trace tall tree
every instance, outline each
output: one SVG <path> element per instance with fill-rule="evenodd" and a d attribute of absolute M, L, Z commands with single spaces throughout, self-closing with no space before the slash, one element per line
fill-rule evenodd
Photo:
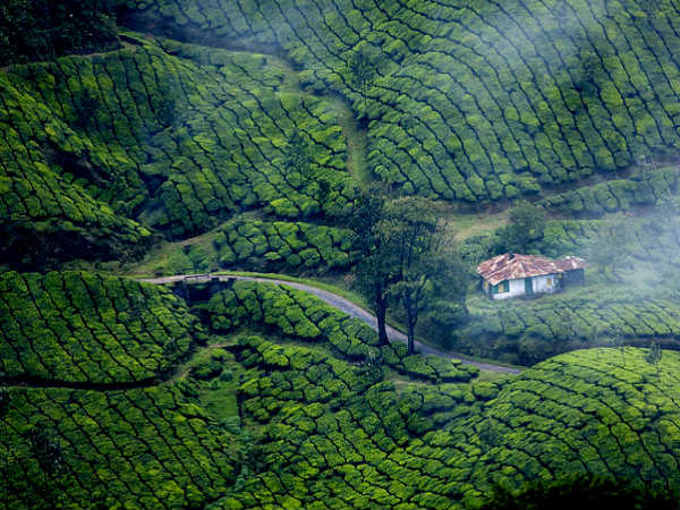
<path fill-rule="evenodd" d="M 429 199 L 414 196 L 401 198 L 386 204 L 386 219 L 380 222 L 379 228 L 384 234 L 393 260 L 396 265 L 393 270 L 395 280 L 388 292 L 402 307 L 406 320 L 409 354 L 414 352 L 416 326 L 422 312 L 436 305 L 438 298 L 444 297 L 450 299 L 455 295 L 457 300 L 464 292 L 466 280 L 461 275 L 462 264 L 454 264 L 455 259 L 451 244 L 447 243 L 451 238 L 448 234 L 445 222 L 438 219 L 438 205 Z"/>
<path fill-rule="evenodd" d="M 386 330 L 386 316 L 388 304 L 388 290 L 395 278 L 394 269 L 394 254 L 380 226 L 384 219 L 386 198 L 385 189 L 378 186 L 372 186 L 363 191 L 357 200 L 355 209 L 349 221 L 349 226 L 357 235 L 356 247 L 359 254 L 359 261 L 354 270 L 355 282 L 360 292 L 366 296 L 374 305 L 377 320 L 379 340 L 384 344 L 388 342 L 388 338 Z"/>

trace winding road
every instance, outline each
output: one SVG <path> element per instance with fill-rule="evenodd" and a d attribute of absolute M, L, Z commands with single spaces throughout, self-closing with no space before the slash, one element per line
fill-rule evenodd
<path fill-rule="evenodd" d="M 315 295 L 328 304 L 340 310 L 350 316 L 358 319 L 366 323 L 377 332 L 377 320 L 375 316 L 361 307 L 338 295 L 322 289 L 305 284 L 276 279 L 257 277 L 229 275 L 194 274 L 152 278 L 141 278 L 137 281 L 160 285 L 171 284 L 184 281 L 189 282 L 208 282 L 215 278 L 221 281 L 240 280 L 279 285 L 283 285 Z M 519 369 L 488 363 L 473 361 L 458 353 L 439 350 L 416 340 L 415 345 L 417 350 L 422 354 L 435 356 L 460 361 L 464 364 L 475 366 L 481 370 L 514 375 L 521 373 Z M 407 342 L 407 335 L 387 325 L 388 337 L 390 341 Z"/>

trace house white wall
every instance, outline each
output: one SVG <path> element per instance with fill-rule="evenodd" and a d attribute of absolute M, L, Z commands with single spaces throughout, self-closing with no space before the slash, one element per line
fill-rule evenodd
<path fill-rule="evenodd" d="M 558 290 L 559 282 L 557 274 L 551 274 L 549 275 L 545 275 L 533 277 L 532 281 L 534 293 L 553 293 Z"/>
<path fill-rule="evenodd" d="M 507 299 L 513 297 L 520 296 L 525 294 L 525 285 L 523 277 L 522 279 L 517 279 L 509 280 L 509 292 L 501 293 L 496 294 L 492 295 L 493 299 L 498 300 Z"/>
<path fill-rule="evenodd" d="M 557 291 L 559 286 L 558 274 L 551 274 L 549 275 L 545 275 L 532 277 L 532 286 L 534 294 L 549 293 L 553 293 Z M 524 295 L 526 294 L 525 278 L 509 280 L 509 292 L 493 294 L 492 298 L 496 300 L 501 300 Z"/>

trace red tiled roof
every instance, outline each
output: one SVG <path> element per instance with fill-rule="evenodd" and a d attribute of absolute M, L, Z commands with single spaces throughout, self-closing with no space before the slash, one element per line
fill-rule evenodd
<path fill-rule="evenodd" d="M 581 258 L 569 256 L 559 260 L 553 260 L 538 256 L 506 253 L 483 262 L 477 266 L 477 273 L 492 285 L 495 285 L 506 280 L 515 279 L 559 273 L 563 273 L 571 270 L 581 269 L 585 267 L 585 261 Z"/>

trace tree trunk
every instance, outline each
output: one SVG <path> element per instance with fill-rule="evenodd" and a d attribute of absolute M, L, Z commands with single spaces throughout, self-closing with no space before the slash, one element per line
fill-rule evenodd
<path fill-rule="evenodd" d="M 380 345 L 386 345 L 389 341 L 386 329 L 386 311 L 387 305 L 385 297 L 384 287 L 380 284 L 376 282 L 376 298 L 375 300 L 377 324 L 378 328 L 379 341 Z"/>
<path fill-rule="evenodd" d="M 404 300 L 407 318 L 407 325 L 408 353 L 409 355 L 414 354 L 415 350 L 415 330 L 416 318 L 411 306 L 412 304 L 410 296 L 407 294 Z"/>
<path fill-rule="evenodd" d="M 408 324 L 408 329 L 407 333 L 408 341 L 408 354 L 410 355 L 415 353 L 415 341 L 414 324 L 409 319 Z"/>
<path fill-rule="evenodd" d="M 376 306 L 376 315 L 378 328 L 379 342 L 380 345 L 385 345 L 389 342 L 387 333 L 386 328 L 386 308 L 383 302 L 383 304 Z"/>

